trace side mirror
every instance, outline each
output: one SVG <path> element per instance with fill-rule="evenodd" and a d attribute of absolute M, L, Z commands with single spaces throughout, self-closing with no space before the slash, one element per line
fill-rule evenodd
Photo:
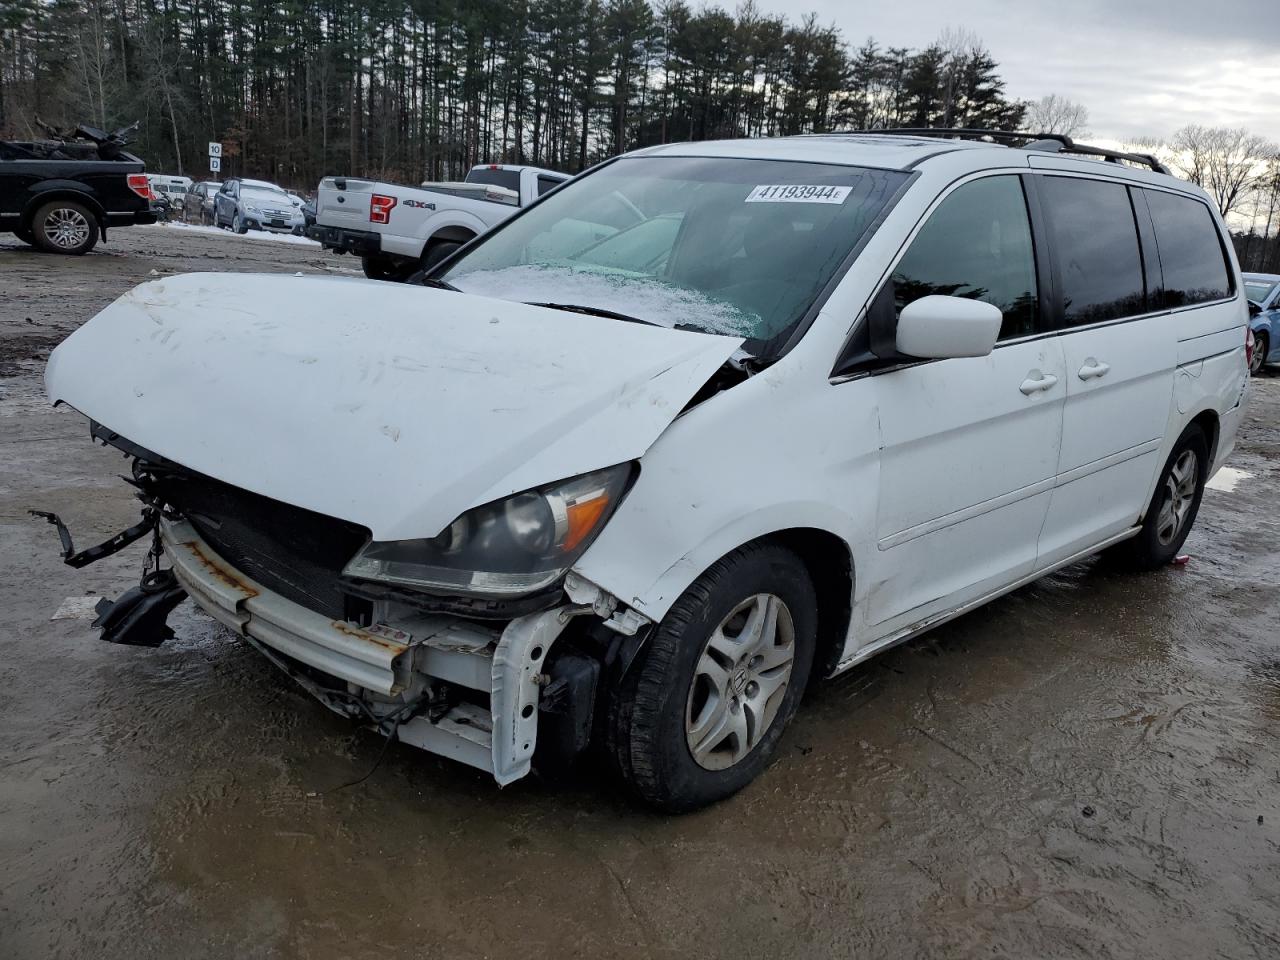
<path fill-rule="evenodd" d="M 937 359 L 986 356 L 994 349 L 1003 320 L 1000 308 L 983 301 L 951 296 L 929 295 L 914 301 L 903 308 L 899 315 L 896 333 L 896 346 L 899 353 L 918 358 Z"/>

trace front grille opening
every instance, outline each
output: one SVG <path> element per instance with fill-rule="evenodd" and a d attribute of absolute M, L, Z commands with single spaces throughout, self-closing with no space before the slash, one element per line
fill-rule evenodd
<path fill-rule="evenodd" d="M 332 619 L 367 624 L 372 618 L 372 604 L 367 600 L 347 595 L 341 588 L 340 571 L 371 536 L 365 527 L 264 497 L 186 469 L 166 466 L 154 472 L 154 491 L 185 516 L 214 551 L 231 566 L 275 593 Z"/>

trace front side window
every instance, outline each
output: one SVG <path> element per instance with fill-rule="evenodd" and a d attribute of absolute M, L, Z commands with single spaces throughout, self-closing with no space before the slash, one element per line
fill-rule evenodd
<path fill-rule="evenodd" d="M 902 172 L 803 162 L 701 157 L 627 157 L 565 185 L 525 213 L 475 243 L 441 278 L 467 292 L 525 302 L 566 304 L 608 310 L 655 324 L 744 337 L 747 350 L 761 357 L 775 354 L 908 176 Z"/>
<path fill-rule="evenodd" d="M 1223 299 L 1231 294 L 1231 280 L 1214 218 L 1205 204 L 1194 199 L 1154 190 L 1145 190 L 1145 194 L 1155 230 L 1156 242 L 1163 278 L 1163 296 L 1161 306 L 1175 307 Z"/>
<path fill-rule="evenodd" d="M 981 300 L 999 307 L 1004 317 L 999 339 L 1008 339 L 1035 333 L 1039 317 L 1034 250 L 1023 189 L 1018 176 L 996 176 L 964 184 L 945 198 L 922 228 L 893 272 L 894 300 L 898 311 L 913 301 L 929 295 L 945 295 Z"/>
<path fill-rule="evenodd" d="M 1145 285 L 1137 228 L 1127 188 L 1120 183 L 1044 175 L 1038 182 L 1049 226 L 1050 242 L 1058 262 L 1065 325 L 1071 327 L 1141 314 L 1147 309 Z"/>

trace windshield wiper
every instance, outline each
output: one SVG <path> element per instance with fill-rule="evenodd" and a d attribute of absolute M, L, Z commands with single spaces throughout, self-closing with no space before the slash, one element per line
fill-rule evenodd
<path fill-rule="evenodd" d="M 602 317 L 621 321 L 653 326 L 664 326 L 663 324 L 626 314 L 592 306 L 554 302 L 527 302 L 527 305 L 542 307 Z"/>
<path fill-rule="evenodd" d="M 443 289 L 455 292 L 461 292 L 457 287 L 441 279 L 429 278 L 424 278 L 420 281 L 420 285 L 439 289 Z"/>

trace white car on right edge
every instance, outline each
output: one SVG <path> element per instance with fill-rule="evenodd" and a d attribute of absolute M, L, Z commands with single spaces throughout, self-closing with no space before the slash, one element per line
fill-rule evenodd
<path fill-rule="evenodd" d="M 1194 523 L 1206 482 L 1232 452 L 1247 390 L 1248 303 L 1225 226 L 1207 196 L 1148 158 L 1022 135 L 892 132 L 662 145 L 612 159 L 548 194 L 437 266 L 421 286 L 338 278 L 209 274 L 158 279 L 127 294 L 61 343 L 48 362 L 48 394 L 94 420 L 94 435 L 134 457 L 133 481 L 146 507 L 134 540 L 156 526 L 172 571 L 157 572 L 99 616 L 106 640 L 160 644 L 165 614 L 186 594 L 331 708 L 393 737 L 485 770 L 503 785 L 528 774 L 535 756 L 565 761 L 597 739 L 640 799 L 673 812 L 726 798 L 762 773 L 809 685 L 1047 573 L 1099 551 L 1126 568 L 1152 571 L 1174 558 Z"/>

